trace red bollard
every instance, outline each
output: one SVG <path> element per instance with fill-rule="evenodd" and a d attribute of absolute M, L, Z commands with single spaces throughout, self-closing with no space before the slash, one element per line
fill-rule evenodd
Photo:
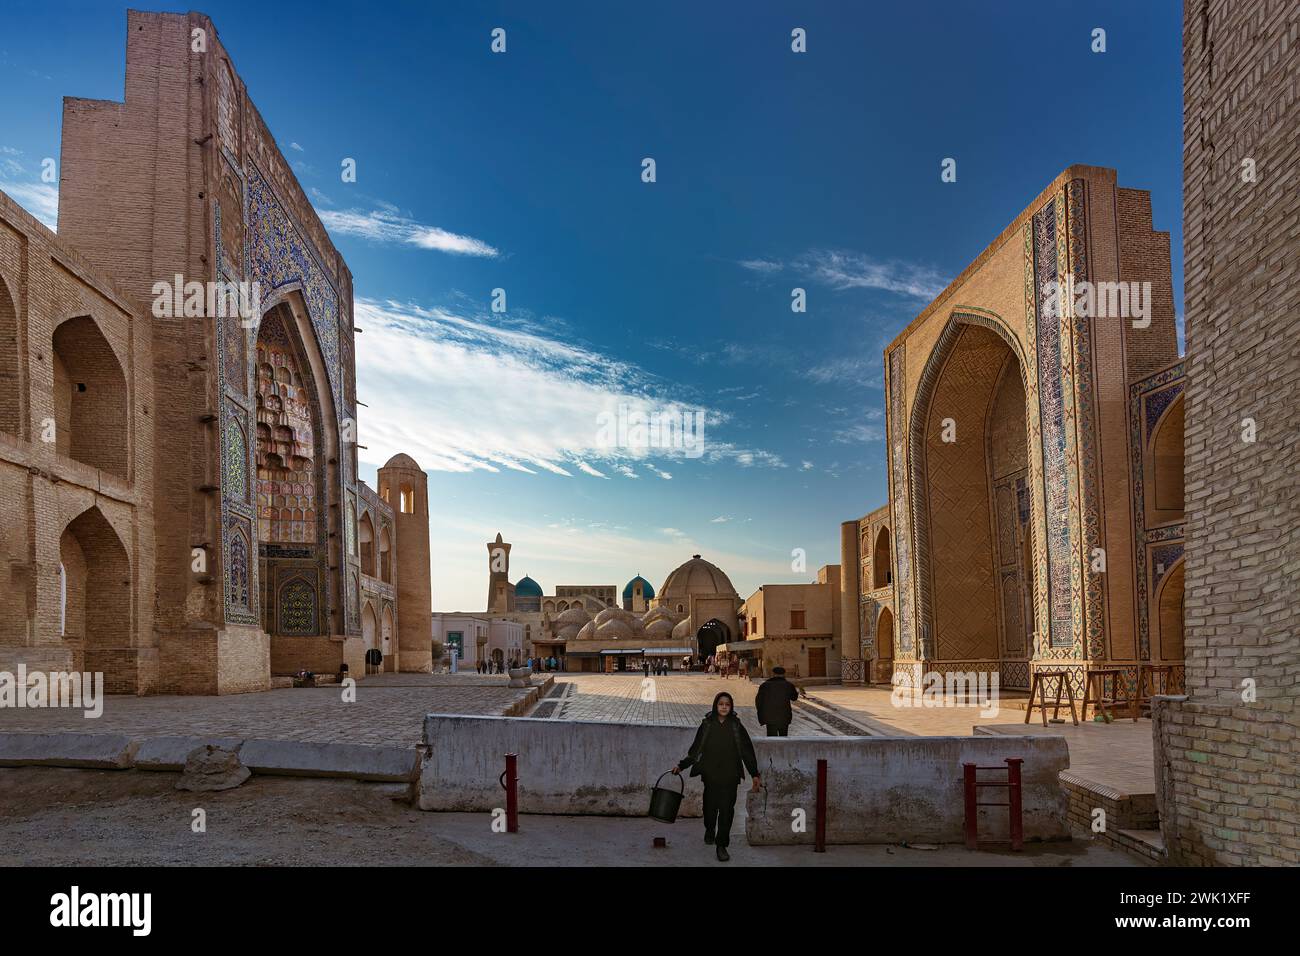
<path fill-rule="evenodd" d="M 1011 849 L 1015 851 L 1021 851 L 1023 846 L 1022 794 L 1021 779 L 1021 766 L 1024 758 L 1004 758 L 1008 768 L 1008 789 L 1009 817 Z"/>
<path fill-rule="evenodd" d="M 826 849 L 827 780 L 827 761 L 820 758 L 817 762 L 816 809 L 815 852 L 824 853 Z"/>
<path fill-rule="evenodd" d="M 965 827 L 965 842 L 967 849 L 973 850 L 977 848 L 977 808 L 976 767 L 975 763 L 963 763 L 964 802 L 965 806 L 964 821 Z"/>
<path fill-rule="evenodd" d="M 517 792 L 518 788 L 517 755 L 509 752 L 506 756 L 506 768 L 499 780 L 506 792 L 507 833 L 518 833 L 518 805 Z"/>

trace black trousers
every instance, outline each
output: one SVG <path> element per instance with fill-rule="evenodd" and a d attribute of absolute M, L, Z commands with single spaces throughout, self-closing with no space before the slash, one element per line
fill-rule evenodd
<path fill-rule="evenodd" d="M 766 737 L 788 737 L 789 725 L 782 725 L 768 724 L 766 727 Z"/>
<path fill-rule="evenodd" d="M 704 824 L 706 834 L 714 835 L 716 846 L 727 847 L 735 811 L 735 805 L 739 783 L 733 780 L 719 781 L 711 781 L 706 778 L 704 782 Z"/>

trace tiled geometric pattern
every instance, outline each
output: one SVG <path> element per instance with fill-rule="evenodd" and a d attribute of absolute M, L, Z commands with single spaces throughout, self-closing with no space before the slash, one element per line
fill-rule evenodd
<path fill-rule="evenodd" d="M 900 345 L 889 354 L 889 415 L 888 428 L 890 444 L 893 537 L 896 572 L 897 620 L 898 638 L 896 656 L 901 659 L 911 659 L 914 654 L 913 631 L 914 627 L 911 552 L 911 535 L 912 531 L 907 480 L 907 420 L 905 398 L 905 346 Z"/>
<path fill-rule="evenodd" d="M 1071 583 L 1071 546 L 1069 502 L 1071 495 L 1070 469 L 1067 457 L 1066 396 L 1068 391 L 1063 364 L 1060 315 L 1045 287 L 1058 279 L 1056 199 L 1034 215 L 1034 269 L 1037 300 L 1037 363 L 1043 460 L 1047 546 L 1047 588 L 1045 595 L 1048 610 L 1049 642 L 1051 647 L 1071 646 L 1073 642 Z"/>

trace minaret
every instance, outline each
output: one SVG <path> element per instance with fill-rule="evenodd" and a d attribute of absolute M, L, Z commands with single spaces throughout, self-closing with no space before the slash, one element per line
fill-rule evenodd
<path fill-rule="evenodd" d="M 405 454 L 397 454 L 378 470 L 379 496 L 393 507 L 396 537 L 395 551 L 398 633 L 398 669 L 403 672 L 432 672 L 432 611 L 429 521 L 426 474 L 414 460 Z"/>
<path fill-rule="evenodd" d="M 486 546 L 489 554 L 489 583 L 486 609 L 487 613 L 507 613 L 513 611 L 512 593 L 509 584 L 509 556 L 511 544 L 503 541 L 499 531 L 494 541 L 488 542 Z"/>

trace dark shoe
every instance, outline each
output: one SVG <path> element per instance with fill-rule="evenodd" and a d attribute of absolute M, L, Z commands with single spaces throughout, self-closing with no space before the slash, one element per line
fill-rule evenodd
<path fill-rule="evenodd" d="M 716 851 L 716 856 L 718 861 L 725 862 L 729 860 L 730 858 L 726 848 L 722 846 L 717 846 Z"/>
<path fill-rule="evenodd" d="M 707 845 L 713 845 L 715 841 L 715 837 L 713 833 L 706 832 L 704 838 L 704 843 Z"/>

